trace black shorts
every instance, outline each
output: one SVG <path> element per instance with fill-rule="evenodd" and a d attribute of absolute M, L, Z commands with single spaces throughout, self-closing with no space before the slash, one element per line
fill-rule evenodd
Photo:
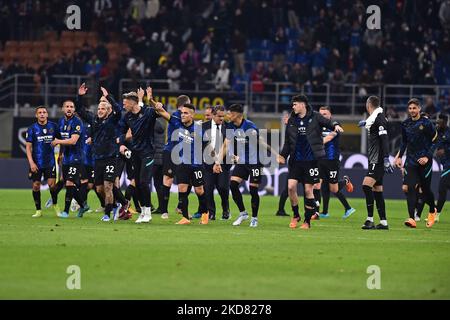
<path fill-rule="evenodd" d="M 29 179 L 33 181 L 34 182 L 40 182 L 42 179 L 43 176 L 44 180 L 52 179 L 55 179 L 56 177 L 56 166 L 55 166 L 47 168 L 39 169 L 34 173 L 29 170 L 29 174 L 28 175 Z"/>
<path fill-rule="evenodd" d="M 318 161 L 319 166 L 320 178 L 325 182 L 331 184 L 337 184 L 338 182 L 339 177 L 340 161 L 336 159 L 337 160 L 330 160 L 324 159 Z"/>
<path fill-rule="evenodd" d="M 375 164 L 377 163 L 369 163 L 369 167 L 368 172 L 366 175 L 366 177 L 368 177 L 372 178 L 376 181 L 375 186 L 379 186 L 383 185 L 384 170 L 384 166 L 383 163 Z"/>
<path fill-rule="evenodd" d="M 171 158 L 171 152 L 169 151 L 164 151 L 163 154 L 163 175 L 173 178 L 175 174 L 176 168 L 176 167 Z"/>
<path fill-rule="evenodd" d="M 91 166 L 85 165 L 81 165 L 80 169 L 81 171 L 81 180 L 88 180 L 88 183 L 94 183 L 94 168 Z"/>
<path fill-rule="evenodd" d="M 250 177 L 249 182 L 255 184 L 260 184 L 261 182 L 262 176 L 262 172 L 263 168 L 259 165 L 258 165 L 237 164 L 232 171 L 231 176 L 233 176 L 238 177 L 244 180 L 246 180 Z"/>
<path fill-rule="evenodd" d="M 133 160 L 133 156 L 129 159 L 128 159 L 122 155 L 117 158 L 117 176 L 120 178 L 125 168 L 128 180 L 132 180 L 135 179 L 135 172 Z"/>
<path fill-rule="evenodd" d="M 191 165 L 181 164 L 179 166 L 178 164 L 177 172 L 176 176 L 178 184 L 186 184 L 191 185 L 195 187 L 204 186 L 203 169 L 202 167 L 195 167 Z"/>
<path fill-rule="evenodd" d="M 425 166 L 419 165 L 415 166 L 405 165 L 405 174 L 404 183 L 410 187 L 414 189 L 417 184 L 422 185 L 431 185 L 432 171 L 432 161 L 428 161 L 428 162 Z"/>
<path fill-rule="evenodd" d="M 153 167 L 154 161 L 153 157 L 141 157 L 136 155 L 135 157 L 132 157 L 133 161 L 134 174 L 134 178 L 135 178 L 137 183 L 142 184 L 150 184 L 152 176 L 153 171 Z"/>
<path fill-rule="evenodd" d="M 315 184 L 320 182 L 319 169 L 317 161 L 296 161 L 291 164 L 288 169 L 288 179 L 292 179 L 296 180 L 301 183 L 308 184 Z"/>
<path fill-rule="evenodd" d="M 117 159 L 115 158 L 107 158 L 109 159 L 105 159 L 97 160 L 95 162 L 95 175 L 94 182 L 96 186 L 101 185 L 103 185 L 105 181 L 114 182 L 116 178 L 117 174 Z"/>
<path fill-rule="evenodd" d="M 70 181 L 78 185 L 81 177 L 81 165 L 79 164 L 70 164 L 68 165 L 63 165 L 62 167 L 63 173 L 63 177 L 64 181 Z"/>

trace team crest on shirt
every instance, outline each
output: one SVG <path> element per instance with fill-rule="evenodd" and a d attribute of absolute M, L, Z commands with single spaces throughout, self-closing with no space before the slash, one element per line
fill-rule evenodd
<path fill-rule="evenodd" d="M 43 130 L 44 135 L 45 134 L 47 134 L 47 129 L 45 127 Z"/>
<path fill-rule="evenodd" d="M 424 128 L 423 125 L 420 125 L 419 128 L 421 130 L 425 129 Z"/>
<path fill-rule="evenodd" d="M 77 132 L 78 131 L 82 128 L 78 125 L 76 127 Z"/>

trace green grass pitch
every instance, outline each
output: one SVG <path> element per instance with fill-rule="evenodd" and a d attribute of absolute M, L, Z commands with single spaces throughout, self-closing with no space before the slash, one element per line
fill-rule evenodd
<path fill-rule="evenodd" d="M 390 231 L 373 230 L 365 231 L 360 229 L 366 215 L 364 201 L 360 199 L 349 199 L 358 212 L 346 220 L 342 220 L 343 209 L 334 197 L 330 204 L 331 218 L 314 221 L 311 230 L 288 229 L 289 217 L 275 217 L 278 197 L 267 196 L 261 197 L 259 228 L 248 228 L 248 223 L 234 228 L 229 221 L 212 221 L 206 226 L 198 225 L 198 220 L 187 226 L 174 225 L 179 218 L 174 212 L 166 222 L 157 214 L 149 225 L 135 225 L 134 220 L 111 223 L 100 222 L 100 214 L 89 213 L 79 220 L 74 212 L 69 219 L 63 220 L 56 217 L 51 209 L 43 210 L 44 217 L 33 220 L 34 207 L 30 190 L 0 190 L 1 213 L 0 226 L 0 299 L 278 299 L 450 299 L 450 220 L 448 208 L 433 229 L 426 229 L 423 220 L 414 231 L 403 226 L 406 215 L 406 201 L 387 201 L 387 209 Z M 66 288 L 67 268 L 72 264 L 81 268 L 81 290 L 70 290 Z M 372 265 L 379 265 L 381 273 L 381 289 L 368 290 L 367 285 L 367 268 Z M 98 204 L 94 194 L 90 193 L 90 203 L 94 210 Z M 190 209 L 197 207 L 196 196 L 190 195 Z M 174 211 L 177 195 L 172 193 L 170 211 Z M 233 218 L 236 218 L 236 207 L 230 198 Z M 42 196 L 43 205 L 49 195 L 46 190 Z M 249 197 L 244 197 L 245 204 L 249 208 Z M 63 204 L 64 190 L 60 195 L 60 204 Z"/>

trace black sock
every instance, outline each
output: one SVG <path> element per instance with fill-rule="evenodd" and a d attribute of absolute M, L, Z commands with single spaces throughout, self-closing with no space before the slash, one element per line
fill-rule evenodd
<path fill-rule="evenodd" d="M 429 211 L 430 213 L 434 213 L 435 211 L 435 201 L 433 192 L 431 190 L 430 185 L 425 185 L 422 187 L 423 195 L 423 196 L 426 202 L 429 206 Z"/>
<path fill-rule="evenodd" d="M 257 217 L 259 209 L 260 199 L 258 191 L 258 187 L 250 186 L 251 201 L 252 213 L 252 217 Z"/>
<path fill-rule="evenodd" d="M 180 206 L 181 211 L 184 218 L 189 219 L 188 208 L 187 203 L 187 199 L 190 192 L 189 191 L 187 192 L 179 192 Z"/>
<path fill-rule="evenodd" d="M 288 190 L 289 189 L 285 188 L 280 195 L 278 211 L 280 212 L 284 212 L 285 210 L 285 204 L 288 198 Z"/>
<path fill-rule="evenodd" d="M 204 192 L 202 195 L 197 195 L 199 204 L 198 212 L 202 214 L 208 212 L 206 198 L 206 196 Z"/>
<path fill-rule="evenodd" d="M 373 217 L 374 203 L 374 196 L 373 192 L 372 187 L 365 185 L 363 185 L 363 190 L 365 194 L 368 217 Z"/>
<path fill-rule="evenodd" d="M 305 203 L 304 207 L 305 209 L 305 219 L 304 221 L 309 224 L 310 224 L 311 217 L 314 215 L 315 211 L 315 199 L 306 199 L 306 197 L 304 201 Z"/>
<path fill-rule="evenodd" d="M 315 206 L 316 206 L 316 210 L 319 211 L 320 207 L 321 199 L 321 194 L 320 189 L 313 189 L 314 198 L 316 203 Z M 317 207 L 317 202 L 320 205 L 318 206 Z"/>
<path fill-rule="evenodd" d="M 162 186 L 160 186 L 157 190 L 158 206 L 158 208 L 161 212 L 161 207 L 164 200 L 164 194 L 163 196 Z"/>
<path fill-rule="evenodd" d="M 221 202 L 222 208 L 224 213 L 229 213 L 229 199 L 228 201 L 229 194 L 229 190 L 227 189 L 222 189 L 222 188 L 218 190 L 219 194 L 221 198 Z"/>
<path fill-rule="evenodd" d="M 135 191 L 132 197 L 133 198 L 133 202 L 135 206 L 137 212 L 138 210 L 139 214 L 141 211 L 141 206 L 142 204 L 140 202 L 140 192 L 139 188 L 135 187 Z"/>
<path fill-rule="evenodd" d="M 115 201 L 118 201 L 122 206 L 126 204 L 127 203 L 127 199 L 124 196 L 120 189 L 115 186 L 113 186 L 113 193 Z"/>
<path fill-rule="evenodd" d="M 414 186 L 408 186 L 407 199 L 407 203 L 409 218 L 413 219 L 415 218 L 414 216 L 416 207 L 417 199 L 417 194 L 414 188 Z"/>
<path fill-rule="evenodd" d="M 84 199 L 82 198 L 80 190 L 75 187 L 74 186 L 73 197 L 77 202 L 79 204 L 80 208 L 84 208 L 84 203 L 85 205 Z"/>
<path fill-rule="evenodd" d="M 380 220 L 386 220 L 385 203 L 383 192 L 373 192 L 374 197 L 376 202 L 378 214 L 379 214 Z"/>
<path fill-rule="evenodd" d="M 346 211 L 347 210 L 351 209 L 351 207 L 348 202 L 344 194 L 340 191 L 338 191 L 338 192 L 334 194 L 340 201 L 344 207 Z"/>
<path fill-rule="evenodd" d="M 59 180 L 56 184 L 55 187 L 55 191 L 57 195 L 58 195 L 61 190 L 62 190 L 64 186 L 64 182 L 63 180 Z"/>
<path fill-rule="evenodd" d="M 295 218 L 300 219 L 299 209 L 298 204 L 294 206 L 292 206 L 293 216 Z"/>
<path fill-rule="evenodd" d="M 53 205 L 56 205 L 58 200 L 58 194 L 55 189 L 55 188 L 51 189 L 50 188 L 50 192 L 52 200 Z"/>
<path fill-rule="evenodd" d="M 441 213 L 444 205 L 446 201 L 447 193 L 447 187 L 444 182 L 442 177 L 441 180 L 439 187 L 439 193 L 437 205 L 437 212 Z"/>
<path fill-rule="evenodd" d="M 161 186 L 162 202 L 160 205 L 160 209 L 162 213 L 167 213 L 168 211 L 168 205 L 170 194 L 170 187 L 163 185 Z"/>
<path fill-rule="evenodd" d="M 32 193 L 36 209 L 37 210 L 41 210 L 41 194 L 40 190 L 36 191 L 33 190 Z"/>
<path fill-rule="evenodd" d="M 423 196 L 423 193 L 421 193 L 417 191 L 417 202 L 416 204 L 417 214 L 420 218 L 421 217 L 425 203 L 425 200 Z"/>
<path fill-rule="evenodd" d="M 131 201 L 132 198 L 135 192 L 135 186 L 134 186 L 130 184 L 131 185 L 128 185 L 125 191 L 125 196 L 126 200 Z"/>
<path fill-rule="evenodd" d="M 151 195 L 149 185 L 145 183 L 141 183 L 139 186 L 140 201 L 139 201 L 143 207 L 150 207 L 150 199 Z"/>
<path fill-rule="evenodd" d="M 243 203 L 242 195 L 239 189 L 239 183 L 236 181 L 231 181 L 230 186 L 230 187 L 232 194 L 233 199 L 238 207 L 238 208 L 240 212 L 244 212 L 245 211 L 245 207 Z"/>
<path fill-rule="evenodd" d="M 105 209 L 105 216 L 106 214 L 109 218 L 110 216 L 111 212 L 113 208 L 113 204 L 106 204 Z"/>
<path fill-rule="evenodd" d="M 322 212 L 327 215 L 329 208 L 330 192 L 329 188 L 329 184 L 325 183 L 323 184 L 322 185 L 322 189 L 323 205 Z"/>
<path fill-rule="evenodd" d="M 71 202 L 74 196 L 75 188 L 75 186 L 66 186 L 65 203 L 64 212 L 69 213 Z"/>
<path fill-rule="evenodd" d="M 80 193 L 80 197 L 82 200 L 84 205 L 87 201 L 87 189 L 88 183 L 84 183 L 82 184 L 81 184 L 79 192 Z"/>
<path fill-rule="evenodd" d="M 100 195 L 102 194 L 98 192 L 96 188 L 94 188 L 94 190 L 97 196 L 102 208 L 105 208 L 105 201 L 102 195 Z"/>
<path fill-rule="evenodd" d="M 346 185 L 346 180 L 342 180 L 338 182 L 338 190 L 342 190 Z"/>

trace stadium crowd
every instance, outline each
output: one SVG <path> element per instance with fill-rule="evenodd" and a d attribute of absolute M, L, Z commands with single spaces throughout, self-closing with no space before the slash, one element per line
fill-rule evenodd
<path fill-rule="evenodd" d="M 0 0 L 0 41 L 3 46 L 7 40 L 35 40 L 48 30 L 55 30 L 61 33 L 65 28 L 63 18 L 67 5 L 74 3 L 81 7 L 83 31 L 97 31 L 101 38 L 97 48 L 91 47 L 87 43 L 72 56 L 62 56 L 56 61 L 47 61 L 34 71 L 17 60 L 6 66 L 0 59 L 0 78 L 19 72 L 54 74 L 83 74 L 110 78 L 109 84 L 116 84 L 120 78 L 148 79 L 169 79 L 171 89 L 192 89 L 195 83 L 201 87 L 222 90 L 232 89 L 236 81 L 253 81 L 252 88 L 255 92 L 270 89 L 273 82 L 293 82 L 284 88 L 286 92 L 298 90 L 304 85 L 317 86 L 328 82 L 337 93 L 344 83 L 359 83 L 362 88 L 375 84 L 450 84 L 450 1 L 435 0 L 431 1 L 390 0 L 376 1 L 251 0 L 175 1 L 143 0 L 49 1 L 24 0 L 12 2 Z M 131 50 L 123 50 L 116 70 L 108 70 L 108 51 L 104 48 L 112 32 L 118 34 Z M 371 30 L 365 28 L 367 6 L 375 2 L 380 5 L 382 16 L 382 30 Z M 442 104 L 448 105 L 448 94 L 434 102 L 437 112 Z"/>

